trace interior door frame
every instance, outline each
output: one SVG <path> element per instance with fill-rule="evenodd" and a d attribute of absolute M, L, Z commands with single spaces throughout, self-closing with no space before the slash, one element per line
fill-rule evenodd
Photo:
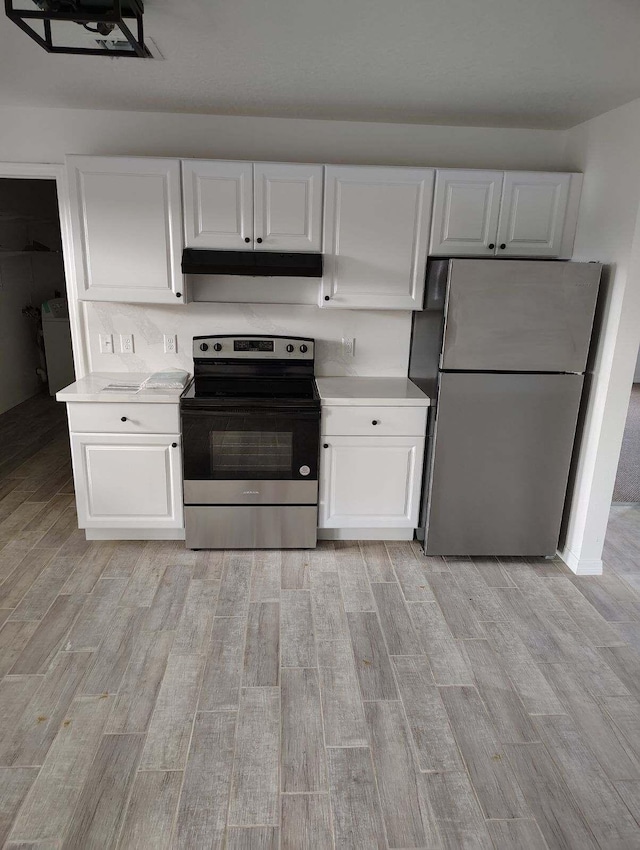
<path fill-rule="evenodd" d="M 69 197 L 66 170 L 63 164 L 4 162 L 0 162 L 0 179 L 34 179 L 55 180 L 56 186 L 62 243 L 63 261 L 70 322 L 74 366 L 76 381 L 89 373 L 87 350 L 84 343 L 84 335 L 82 331 L 84 320 L 84 306 L 79 300 L 73 250 Z"/>

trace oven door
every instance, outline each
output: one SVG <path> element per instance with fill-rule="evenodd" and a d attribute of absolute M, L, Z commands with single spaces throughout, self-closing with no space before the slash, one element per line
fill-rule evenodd
<path fill-rule="evenodd" d="M 316 504 L 318 490 L 319 410 L 251 409 L 215 410 L 188 407 L 182 410 L 184 485 L 185 504 L 214 504 L 218 505 L 241 504 Z"/>

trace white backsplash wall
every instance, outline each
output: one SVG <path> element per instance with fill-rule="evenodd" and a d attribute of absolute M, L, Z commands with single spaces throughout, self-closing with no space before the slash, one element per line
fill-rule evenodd
<path fill-rule="evenodd" d="M 323 309 L 316 306 L 267 304 L 195 303 L 180 307 L 84 302 L 85 324 L 91 371 L 154 371 L 170 367 L 182 368 L 192 371 L 192 338 L 199 335 L 214 334 L 255 334 L 305 336 L 316 339 L 316 374 L 324 376 L 406 376 L 408 361 L 412 313 L 405 311 L 348 311 Z M 115 355 L 100 354 L 99 333 L 113 333 Z M 178 334 L 178 352 L 174 355 L 164 353 L 163 334 Z M 134 353 L 129 355 L 120 354 L 120 334 L 134 334 Z M 356 338 L 355 356 L 342 356 L 341 337 Z"/>

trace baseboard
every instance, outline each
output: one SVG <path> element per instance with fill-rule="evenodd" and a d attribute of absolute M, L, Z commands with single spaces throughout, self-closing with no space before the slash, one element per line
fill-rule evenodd
<path fill-rule="evenodd" d="M 85 529 L 85 535 L 87 540 L 185 540 L 185 532 L 184 528 L 174 529 L 155 529 L 103 528 L 99 529 L 94 528 L 90 529 Z"/>
<path fill-rule="evenodd" d="M 600 575 L 603 571 L 603 563 L 601 559 L 581 559 L 566 547 L 562 550 L 558 550 L 557 554 L 564 563 L 577 575 Z"/>
<path fill-rule="evenodd" d="M 318 539 L 323 540 L 340 540 L 344 541 L 355 540 L 412 540 L 414 536 L 414 529 L 410 528 L 326 528 L 324 529 L 318 529 Z"/>

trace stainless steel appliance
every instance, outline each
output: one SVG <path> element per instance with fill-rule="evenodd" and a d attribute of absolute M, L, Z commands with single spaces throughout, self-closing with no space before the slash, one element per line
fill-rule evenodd
<path fill-rule="evenodd" d="M 418 536 L 427 555 L 553 555 L 557 546 L 601 271 L 600 264 L 544 261 L 442 259 L 430 261 L 427 273 L 425 310 L 414 314 L 409 377 L 436 400 L 429 423 L 429 447 Z"/>
<path fill-rule="evenodd" d="M 314 377 L 314 340 L 305 338 L 249 335 L 225 336 L 200 336 L 193 339 L 194 377 L 181 396 L 186 540 L 187 548 L 314 548 L 317 536 L 318 467 L 320 403 Z"/>

